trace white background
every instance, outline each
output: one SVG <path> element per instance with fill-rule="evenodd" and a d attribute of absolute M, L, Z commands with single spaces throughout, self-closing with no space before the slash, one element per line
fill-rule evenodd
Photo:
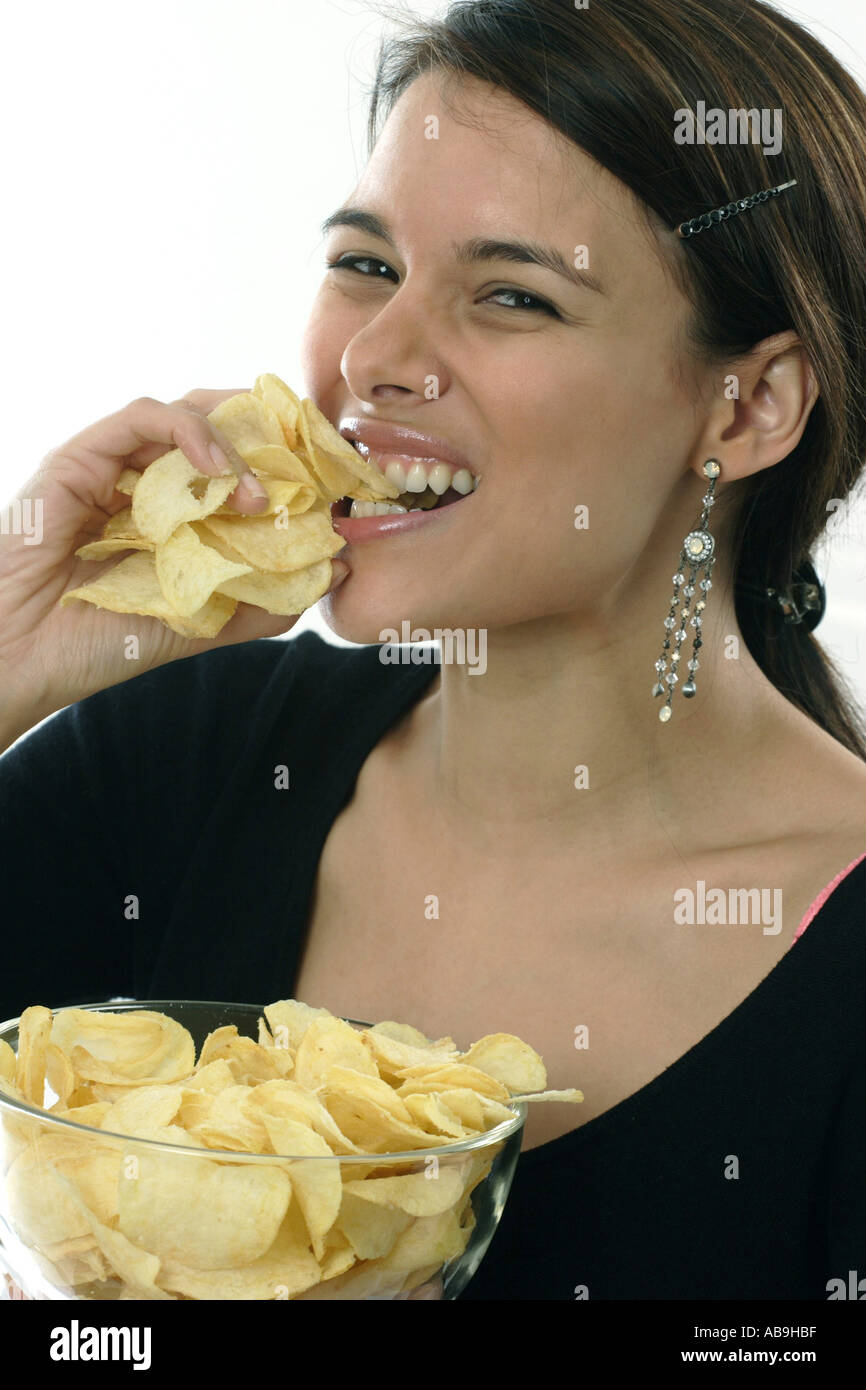
<path fill-rule="evenodd" d="M 366 96 L 382 19 L 355 0 L 76 0 L 31 1 L 4 12 L 4 71 L 0 98 L 3 138 L 3 330 L 5 402 L 0 460 L 0 502 L 19 489 L 49 448 L 140 394 L 170 400 L 195 387 L 244 388 L 262 371 L 274 371 L 303 394 L 296 344 L 324 270 L 318 223 L 351 192 L 365 161 Z M 866 704 L 865 498 L 835 527 L 831 546 L 816 557 L 828 588 L 829 606 L 820 637 Z M 808 0 L 776 6 L 806 24 L 866 86 L 866 7 L 861 0 Z M 412 10 L 428 16 L 445 8 L 428 0 L 413 0 Z M 335 640 L 313 611 L 293 631 L 310 625 Z"/>

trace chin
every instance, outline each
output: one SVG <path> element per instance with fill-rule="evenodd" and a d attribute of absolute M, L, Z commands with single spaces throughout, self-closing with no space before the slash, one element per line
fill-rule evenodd
<path fill-rule="evenodd" d="M 324 596 L 320 604 L 321 617 L 335 635 L 345 641 L 361 645 L 378 644 L 391 640 L 405 641 L 403 624 L 408 623 L 410 632 L 422 628 L 432 636 L 435 629 L 464 629 L 485 625 L 470 621 L 469 612 L 447 611 L 443 605 L 422 602 L 415 607 L 404 601 L 395 601 L 393 597 L 382 594 L 361 599 L 360 593 L 344 592 L 352 583 L 354 577 L 350 574 L 338 590 Z"/>

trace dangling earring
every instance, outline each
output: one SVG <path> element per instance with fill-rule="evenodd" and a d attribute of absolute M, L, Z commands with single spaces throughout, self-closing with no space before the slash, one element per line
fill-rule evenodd
<path fill-rule="evenodd" d="M 721 470 L 718 460 L 710 459 L 703 466 L 703 472 L 709 481 L 706 493 L 702 499 L 703 509 L 698 528 L 690 532 L 684 539 L 677 573 L 673 576 L 674 592 L 670 601 L 670 611 L 664 621 L 665 635 L 660 658 L 655 662 L 657 681 L 651 692 L 654 697 L 664 695 L 667 687 L 667 699 L 658 712 L 661 722 L 670 721 L 672 696 L 679 677 L 680 647 L 686 637 L 686 624 L 689 620 L 695 632 L 691 658 L 688 662 L 689 677 L 682 687 L 683 696 L 690 699 L 697 690 L 694 674 L 699 666 L 698 652 L 702 644 L 701 631 L 703 610 L 706 606 L 706 597 L 712 585 L 710 576 L 714 562 L 714 538 L 707 529 L 709 513 L 714 503 L 715 484 Z M 695 593 L 695 578 L 703 567 L 706 575 L 699 584 L 701 596 L 692 609 L 691 603 Z M 680 603 L 680 585 L 685 603 L 677 618 L 676 611 Z M 670 650 L 672 632 L 676 643 L 674 650 Z M 690 569 L 687 582 L 683 571 L 687 565 Z M 670 670 L 666 670 L 669 654 Z"/>

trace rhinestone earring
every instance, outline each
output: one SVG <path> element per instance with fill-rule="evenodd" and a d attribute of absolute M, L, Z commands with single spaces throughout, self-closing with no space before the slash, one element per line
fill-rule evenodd
<path fill-rule="evenodd" d="M 678 678 L 678 667 L 681 656 L 680 648 L 686 637 L 686 625 L 689 621 L 694 631 L 692 656 L 688 662 L 689 677 L 682 687 L 683 697 L 692 698 L 697 690 L 694 674 L 699 666 L 698 652 L 702 644 L 701 629 L 707 594 L 712 586 L 711 573 L 714 562 L 715 540 L 707 529 L 709 513 L 714 503 L 715 484 L 721 470 L 718 460 L 711 459 L 703 464 L 703 471 L 708 480 L 707 493 L 702 497 L 703 509 L 698 527 L 685 537 L 677 573 L 673 577 L 674 592 L 671 598 L 669 614 L 664 621 L 665 634 L 660 657 L 655 663 L 657 681 L 651 692 L 654 697 L 664 695 L 667 688 L 667 697 L 659 711 L 660 722 L 668 722 L 672 716 L 671 701 Z M 705 574 L 698 584 L 702 597 L 692 606 L 696 576 L 703 567 Z M 685 604 L 678 613 L 681 586 Z M 677 643 L 671 652 L 671 635 Z M 687 582 L 684 571 L 687 566 L 689 570 Z"/>

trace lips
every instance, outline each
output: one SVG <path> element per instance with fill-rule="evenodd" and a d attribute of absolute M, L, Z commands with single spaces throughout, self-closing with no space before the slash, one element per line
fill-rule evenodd
<path fill-rule="evenodd" d="M 480 476 L 477 469 L 465 454 L 446 440 L 385 421 L 359 418 L 349 418 L 341 422 L 339 433 L 352 443 L 359 442 L 371 452 L 403 456 L 451 464 L 454 470 L 467 469 L 475 478 Z"/>

